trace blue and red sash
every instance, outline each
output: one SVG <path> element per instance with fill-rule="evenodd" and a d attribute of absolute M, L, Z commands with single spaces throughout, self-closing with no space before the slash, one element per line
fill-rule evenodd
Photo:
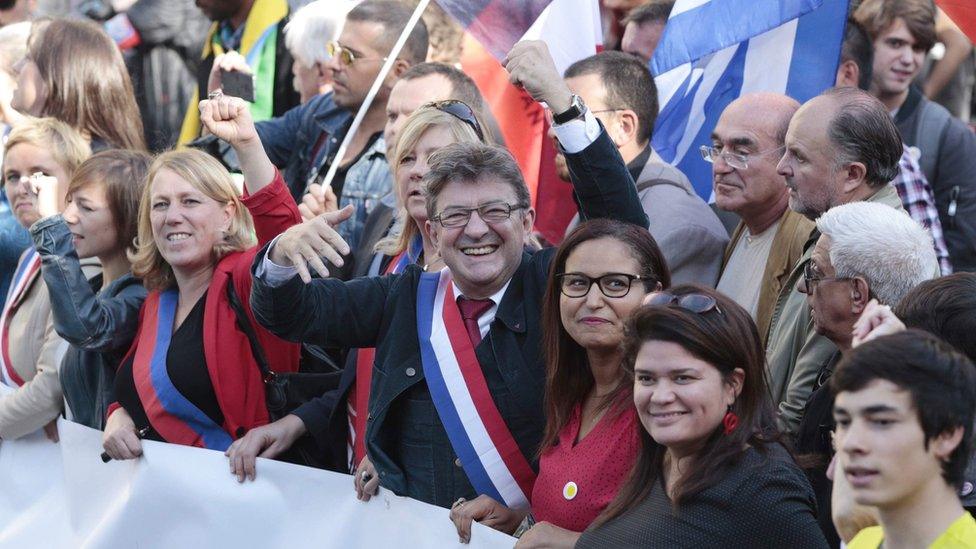
<path fill-rule="evenodd" d="M 150 423 L 166 442 L 223 451 L 231 445 L 232 439 L 228 433 L 178 391 L 169 376 L 166 362 L 173 331 L 173 327 L 179 295 L 174 289 L 161 292 L 152 292 L 146 299 L 143 320 L 145 324 L 140 333 L 133 359 L 132 370 L 136 389 Z"/>
<path fill-rule="evenodd" d="M 417 296 L 417 321 L 423 368 L 432 399 L 454 449 L 472 485 L 479 494 L 486 494 L 512 508 L 527 509 L 535 474 L 517 444 L 494 402 L 459 311 L 452 288 L 450 271 L 446 268 L 438 273 L 422 273 Z"/>
<path fill-rule="evenodd" d="M 347 398 L 347 412 L 349 420 L 349 438 L 348 442 L 350 458 L 350 469 L 354 470 L 365 456 L 365 446 L 364 442 L 367 414 L 358 414 L 358 410 L 367 411 L 372 373 L 372 367 L 375 360 L 375 348 L 361 348 L 353 350 L 356 354 L 356 380 L 351 389 L 352 398 Z M 417 233 L 408 248 L 393 258 L 385 270 L 384 275 L 401 273 L 407 266 L 416 262 L 423 250 L 423 241 L 421 235 Z"/>
<path fill-rule="evenodd" d="M 26 294 L 29 287 L 38 275 L 41 265 L 41 259 L 32 246 L 25 251 L 21 258 L 9 287 L 7 296 L 0 320 L 0 370 L 0 382 L 12 387 L 18 387 L 23 385 L 24 381 L 14 369 L 9 352 L 9 323 Z"/>

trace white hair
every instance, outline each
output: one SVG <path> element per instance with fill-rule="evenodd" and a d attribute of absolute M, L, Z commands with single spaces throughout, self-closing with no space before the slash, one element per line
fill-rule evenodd
<path fill-rule="evenodd" d="M 13 70 L 14 66 L 27 55 L 27 44 L 31 30 L 31 22 L 20 22 L 0 27 L 0 70 L 13 78 L 15 77 Z"/>
<path fill-rule="evenodd" d="M 296 60 L 309 66 L 328 61 L 330 57 L 326 50 L 326 44 L 339 36 L 347 14 L 358 2 L 351 0 L 315 0 L 294 12 L 285 27 L 285 45 Z"/>
<path fill-rule="evenodd" d="M 931 234 L 904 212 L 879 203 L 855 202 L 834 207 L 818 218 L 816 224 L 821 234 L 830 238 L 829 258 L 838 276 L 848 278 L 861 277 L 867 280 L 870 290 L 881 303 L 894 307 L 911 290 L 923 281 L 933 278 L 938 272 L 938 263 Z"/>

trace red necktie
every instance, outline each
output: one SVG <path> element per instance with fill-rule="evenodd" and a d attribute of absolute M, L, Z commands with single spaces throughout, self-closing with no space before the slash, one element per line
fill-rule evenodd
<path fill-rule="evenodd" d="M 474 300 L 463 297 L 458 297 L 458 306 L 467 331 L 473 347 L 477 347 L 482 339 L 478 323 L 478 319 L 494 305 L 490 299 Z"/>

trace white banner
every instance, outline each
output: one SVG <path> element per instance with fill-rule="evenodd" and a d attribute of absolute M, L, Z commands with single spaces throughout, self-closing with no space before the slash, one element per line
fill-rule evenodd
<path fill-rule="evenodd" d="M 239 484 L 229 472 L 228 460 L 219 452 L 143 440 L 143 457 L 136 460 L 101 463 L 101 432 L 63 420 L 59 423 L 60 443 L 49 442 L 42 433 L 0 443 L 0 548 L 71 548 L 274 547 L 358 548 L 389 547 L 414 548 L 436 547 L 511 548 L 515 539 L 475 523 L 470 545 L 461 545 L 447 510 L 391 494 L 384 489 L 367 503 L 356 500 L 351 476 L 262 459 L 258 459 L 258 479 Z"/>

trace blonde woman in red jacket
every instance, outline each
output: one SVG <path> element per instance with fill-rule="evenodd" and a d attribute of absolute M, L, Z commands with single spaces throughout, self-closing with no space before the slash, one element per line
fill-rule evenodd
<path fill-rule="evenodd" d="M 116 459 L 130 459 L 141 455 L 140 437 L 224 451 L 249 429 L 268 422 L 263 383 L 247 337 L 239 328 L 227 294 L 230 284 L 248 312 L 251 281 L 249 269 L 256 251 L 282 231 L 301 221 L 298 210 L 279 173 L 269 161 L 255 131 L 246 103 L 236 98 L 220 97 L 201 102 L 201 118 L 212 133 L 231 144 L 239 156 L 246 183 L 244 197 L 240 198 L 230 176 L 216 160 L 199 151 L 183 150 L 164 153 L 153 162 L 140 206 L 137 251 L 133 259 L 133 272 L 142 279 L 150 292 L 142 308 L 137 336 L 117 375 L 115 385 L 117 402 L 110 407 L 103 442 L 107 454 Z M 297 371 L 300 347 L 273 336 L 253 323 L 274 371 Z"/>

